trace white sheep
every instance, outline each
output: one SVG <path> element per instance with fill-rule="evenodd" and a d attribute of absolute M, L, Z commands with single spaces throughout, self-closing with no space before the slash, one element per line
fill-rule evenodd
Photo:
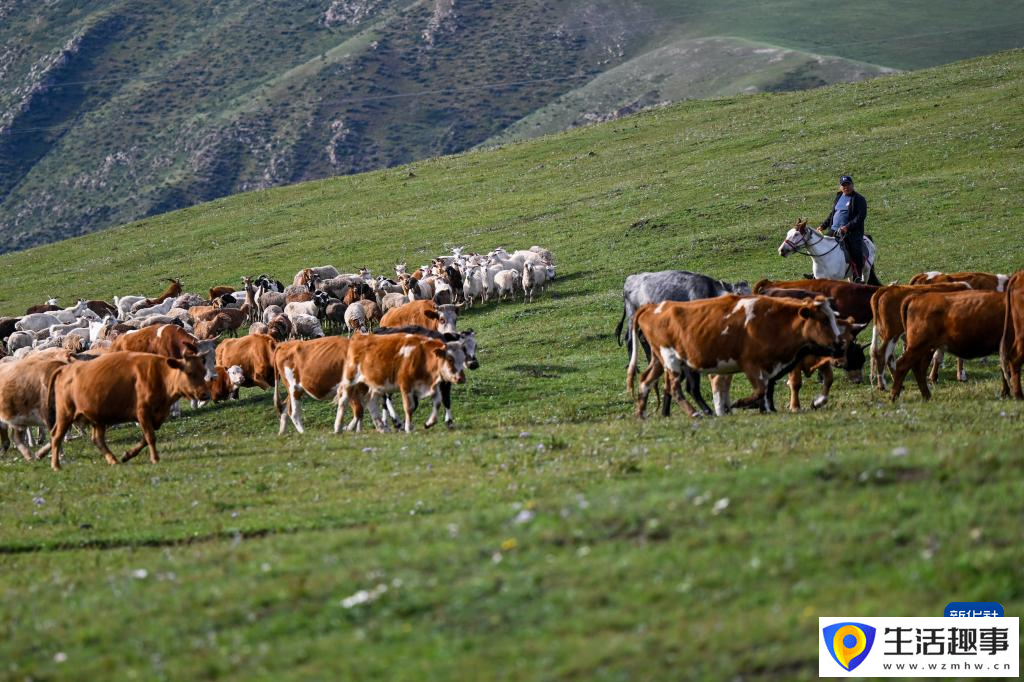
<path fill-rule="evenodd" d="M 168 298 L 162 303 L 137 310 L 132 316 L 137 319 L 147 317 L 154 315 L 165 315 L 174 306 L 174 299 Z"/>
<path fill-rule="evenodd" d="M 520 281 L 521 275 L 519 271 L 515 269 L 509 268 L 495 274 L 495 285 L 498 295 L 501 300 L 505 300 L 506 295 L 515 301 L 516 295 L 516 284 Z"/>
<path fill-rule="evenodd" d="M 122 320 L 126 319 L 130 316 L 132 307 L 138 302 L 146 300 L 147 296 L 135 295 L 129 295 L 131 296 L 119 297 L 114 296 L 114 304 L 119 312 L 119 318 Z"/>
<path fill-rule="evenodd" d="M 347 307 L 344 315 L 345 323 L 351 336 L 357 329 L 364 334 L 367 333 L 367 322 L 365 310 L 363 306 L 354 304 Z"/>
<path fill-rule="evenodd" d="M 33 332 L 47 329 L 53 325 L 61 324 L 61 321 L 53 315 L 48 313 L 34 313 L 22 317 L 15 325 L 15 330 L 20 331 L 29 331 Z"/>
<path fill-rule="evenodd" d="M 546 277 L 546 271 L 544 266 L 537 266 L 531 262 L 525 262 L 522 277 L 522 287 L 524 291 L 524 298 L 532 302 L 535 290 L 543 290 Z"/>
<path fill-rule="evenodd" d="M 289 318 L 293 326 L 293 333 L 295 337 L 302 338 L 319 338 L 325 335 L 319 321 L 315 316 L 304 314 L 299 314 Z"/>

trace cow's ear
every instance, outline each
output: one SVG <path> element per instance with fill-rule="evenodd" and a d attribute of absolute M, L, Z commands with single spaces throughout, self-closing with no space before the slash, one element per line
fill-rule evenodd
<path fill-rule="evenodd" d="M 445 359 L 447 356 L 447 347 L 436 347 L 433 352 L 438 358 Z"/>
<path fill-rule="evenodd" d="M 439 314 L 433 310 L 427 310 L 424 314 L 428 319 L 432 319 L 436 320 L 440 318 Z"/>
<path fill-rule="evenodd" d="M 811 306 L 802 306 L 799 311 L 800 318 L 809 319 L 811 316 Z"/>
<path fill-rule="evenodd" d="M 167 358 L 167 362 L 170 367 L 177 370 L 186 371 L 187 367 L 186 363 L 180 359 L 172 358 Z"/>

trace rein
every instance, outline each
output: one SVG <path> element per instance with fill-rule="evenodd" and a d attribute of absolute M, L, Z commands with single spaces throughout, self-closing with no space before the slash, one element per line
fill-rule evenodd
<path fill-rule="evenodd" d="M 835 245 L 826 252 L 819 254 L 811 254 L 800 249 L 819 243 L 827 238 L 819 234 L 819 239 L 815 242 L 810 242 L 809 236 L 805 236 L 805 241 L 802 246 L 798 246 L 792 243 L 788 238 L 784 240 L 784 243 L 789 245 L 793 250 L 793 252 L 809 257 L 813 258 L 827 255 L 838 248 L 843 240 L 835 239 Z M 802 236 L 814 231 L 809 229 L 801 232 Z"/>

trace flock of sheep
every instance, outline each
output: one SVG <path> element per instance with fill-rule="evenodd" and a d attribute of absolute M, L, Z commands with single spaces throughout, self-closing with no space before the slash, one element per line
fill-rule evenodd
<path fill-rule="evenodd" d="M 536 246 L 510 253 L 500 247 L 486 254 L 464 253 L 464 248 L 454 248 L 451 253 L 409 272 L 405 263 L 395 264 L 395 277 L 375 276 L 364 267 L 356 273 L 342 274 L 333 265 L 300 269 L 288 287 L 266 275 L 242 277 L 242 289 L 224 285 L 211 288 L 207 297 L 185 292 L 180 279 L 173 279 L 159 296 L 128 295 L 113 298 L 113 302 L 80 299 L 73 307 L 60 308 L 56 299 L 31 307 L 24 316 L 0 318 L 0 337 L 7 354 L 19 358 L 42 349 L 60 347 L 77 352 L 93 348 L 108 347 L 116 336 L 156 324 L 178 324 L 201 340 L 236 334 L 239 328 L 248 325 L 250 334 L 267 333 L 280 341 L 290 338 L 319 338 L 336 329 L 366 333 L 372 330 L 387 311 L 415 300 L 432 300 L 438 305 L 452 305 L 459 309 L 483 302 L 521 298 L 531 301 L 555 275 L 555 262 L 549 250 Z"/>

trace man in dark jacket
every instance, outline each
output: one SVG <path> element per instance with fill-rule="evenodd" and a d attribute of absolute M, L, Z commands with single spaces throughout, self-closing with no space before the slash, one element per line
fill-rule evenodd
<path fill-rule="evenodd" d="M 852 177 L 843 174 L 839 179 L 840 190 L 834 198 L 831 212 L 821 224 L 818 230 L 826 234 L 831 234 L 841 241 L 852 271 L 854 282 L 862 282 L 864 223 L 867 213 L 867 203 L 865 198 L 854 190 Z"/>

